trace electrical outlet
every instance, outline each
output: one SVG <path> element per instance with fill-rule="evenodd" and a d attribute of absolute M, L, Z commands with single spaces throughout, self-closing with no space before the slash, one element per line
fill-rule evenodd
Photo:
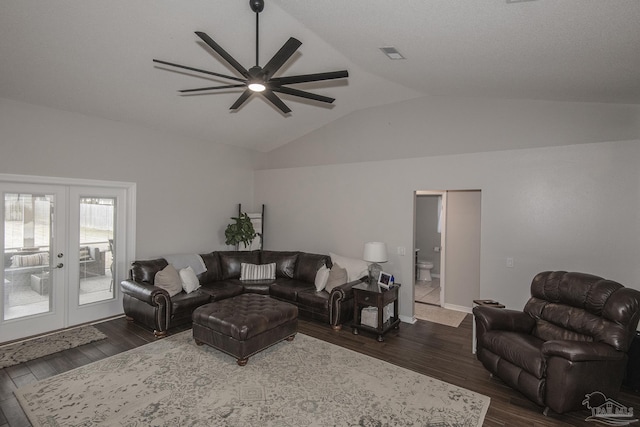
<path fill-rule="evenodd" d="M 405 256 L 406 254 L 406 248 L 404 247 L 397 247 L 397 254 L 400 256 Z"/>
<path fill-rule="evenodd" d="M 506 267 L 509 268 L 514 268 L 514 259 L 513 257 L 509 257 L 507 258 L 506 259 Z"/>

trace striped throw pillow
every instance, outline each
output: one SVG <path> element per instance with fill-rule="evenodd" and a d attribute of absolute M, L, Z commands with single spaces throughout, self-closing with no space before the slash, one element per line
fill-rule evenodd
<path fill-rule="evenodd" d="M 275 280 L 276 263 L 265 264 L 257 265 L 255 264 L 241 263 L 241 269 L 240 280 Z"/>
<path fill-rule="evenodd" d="M 12 267 L 25 267 L 32 266 L 49 265 L 49 252 L 42 252 L 34 254 L 26 255 L 14 255 L 12 258 Z"/>

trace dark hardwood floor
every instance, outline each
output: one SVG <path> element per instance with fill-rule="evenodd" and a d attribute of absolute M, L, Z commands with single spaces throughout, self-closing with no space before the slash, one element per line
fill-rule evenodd
<path fill-rule="evenodd" d="M 328 325 L 300 319 L 299 332 L 384 360 L 421 373 L 489 396 L 492 401 L 483 425 L 488 426 L 594 426 L 584 420 L 590 413 L 585 410 L 562 415 L 552 414 L 546 417 L 542 415 L 542 409 L 505 385 L 498 379 L 490 378 L 488 373 L 471 353 L 471 316 L 467 315 L 460 327 L 454 328 L 419 320 L 415 325 L 402 323 L 398 331 L 390 331 L 385 337 L 385 342 L 379 344 L 373 336 L 363 332 L 355 337 L 349 328 L 334 332 Z M 10 426 L 14 427 L 30 425 L 13 393 L 16 388 L 145 344 L 155 340 L 151 332 L 122 318 L 118 318 L 95 325 L 100 330 L 107 335 L 107 339 L 0 370 L 0 427 Z M 617 400 L 624 405 L 640 410 L 640 394 L 623 391 Z M 187 328 L 170 331 L 176 333 Z"/>

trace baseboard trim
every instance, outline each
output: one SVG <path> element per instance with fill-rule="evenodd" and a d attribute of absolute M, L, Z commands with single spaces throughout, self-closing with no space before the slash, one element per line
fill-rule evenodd
<path fill-rule="evenodd" d="M 472 312 L 472 308 L 470 307 L 461 306 L 452 304 L 446 304 L 446 302 L 443 308 L 452 310 L 457 311 L 463 312 L 471 314 Z"/>
<path fill-rule="evenodd" d="M 412 317 L 401 315 L 400 314 L 399 318 L 402 322 L 411 324 L 415 324 L 417 321 L 418 320 L 414 317 Z"/>

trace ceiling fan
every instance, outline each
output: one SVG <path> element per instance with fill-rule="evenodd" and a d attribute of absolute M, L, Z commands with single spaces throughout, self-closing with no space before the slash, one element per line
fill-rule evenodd
<path fill-rule="evenodd" d="M 213 90 L 240 88 L 246 88 L 230 109 L 237 110 L 253 93 L 261 95 L 286 114 L 292 111 L 288 107 L 275 93 L 276 92 L 332 104 L 336 99 L 284 86 L 294 84 L 344 78 L 348 77 L 347 70 L 291 76 L 272 77 L 296 51 L 302 43 L 292 36 L 269 61 L 264 67 L 259 67 L 259 14 L 264 8 L 264 0 L 249 0 L 250 8 L 256 13 L 256 65 L 248 69 L 245 68 L 204 32 L 195 31 L 195 34 L 201 39 L 234 69 L 242 76 L 241 78 L 154 59 L 154 62 L 161 64 L 206 74 L 239 82 L 235 84 L 180 90 L 181 93 L 189 93 Z"/>

